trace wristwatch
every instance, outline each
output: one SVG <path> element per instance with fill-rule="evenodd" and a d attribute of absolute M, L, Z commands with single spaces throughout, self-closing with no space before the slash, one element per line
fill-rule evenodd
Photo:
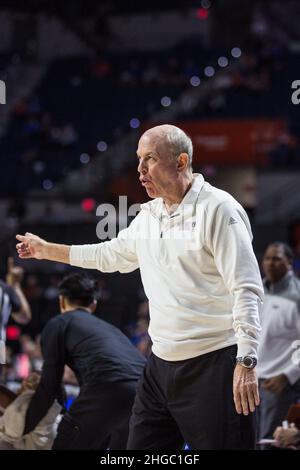
<path fill-rule="evenodd" d="M 240 357 L 237 357 L 236 359 L 236 363 L 241 365 L 246 368 L 251 369 L 253 369 L 257 364 L 257 360 L 255 357 L 249 356 L 244 356 Z"/>

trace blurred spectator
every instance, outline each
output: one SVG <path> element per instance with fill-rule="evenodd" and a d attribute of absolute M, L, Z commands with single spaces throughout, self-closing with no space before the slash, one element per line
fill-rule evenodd
<path fill-rule="evenodd" d="M 120 80 L 123 85 L 129 85 L 131 86 L 139 84 L 141 79 L 142 73 L 142 67 L 140 63 L 136 60 L 135 59 L 131 59 L 126 67 L 122 71 L 120 75 Z"/>
<path fill-rule="evenodd" d="M 273 436 L 276 441 L 275 446 L 278 447 L 288 449 L 296 450 L 300 450 L 300 432 L 297 428 L 293 422 L 288 428 L 289 429 L 284 428 L 281 426 L 276 428 L 275 432 L 274 432 Z"/>
<path fill-rule="evenodd" d="M 290 405 L 297 402 L 300 397 L 300 368 L 292 362 L 291 357 L 293 352 L 292 341 L 300 338 L 300 316 L 299 312 L 300 298 L 300 281 L 294 274 L 292 270 L 293 253 L 289 246 L 280 242 L 275 242 L 268 246 L 263 259 L 263 270 L 265 275 L 264 284 L 266 295 L 261 314 L 261 324 L 262 330 L 259 343 L 257 372 L 259 381 L 261 403 L 258 409 L 259 415 L 259 438 L 271 438 L 275 428 L 286 418 Z"/>
<path fill-rule="evenodd" d="M 51 137 L 52 143 L 56 144 L 64 148 L 71 147 L 77 143 L 78 139 L 78 135 L 73 126 L 71 123 L 69 123 L 61 127 L 58 127 L 52 128 L 51 133 Z"/>
<path fill-rule="evenodd" d="M 56 433 L 56 419 L 61 410 L 61 406 L 56 400 L 53 404 L 46 415 L 29 434 L 23 435 L 23 431 L 25 423 L 25 416 L 31 400 L 40 382 L 40 376 L 35 373 L 31 373 L 22 383 L 17 395 L 5 409 L 4 413 L 0 418 L 0 450 L 47 450 L 51 449 Z"/>
<path fill-rule="evenodd" d="M 17 323 L 24 324 L 28 323 L 31 319 L 31 310 L 22 290 L 21 285 L 23 278 L 24 272 L 22 268 L 14 265 L 14 261 L 11 256 L 8 260 L 8 266 L 6 278 L 6 283 L 0 280 L 0 376 L 1 374 L 1 365 L 6 363 L 5 352 L 6 328 L 11 313 L 13 318 Z"/>
<path fill-rule="evenodd" d="M 24 334 L 20 336 L 20 341 L 22 352 L 28 356 L 31 366 L 31 372 L 40 372 L 42 368 L 42 356 L 40 342 L 40 334 L 34 340 L 28 335 Z"/>
<path fill-rule="evenodd" d="M 300 154 L 299 148 L 299 144 L 297 138 L 291 133 L 287 130 L 283 130 L 278 136 L 273 149 L 269 153 L 269 160 L 272 167 L 279 168 L 285 168 L 299 166 L 300 164 L 299 158 L 296 157 Z"/>
<path fill-rule="evenodd" d="M 152 344 L 150 337 L 148 333 L 149 321 L 149 304 L 147 300 L 144 300 L 139 306 L 137 314 L 137 321 L 133 324 L 127 325 L 129 336 L 132 342 L 142 354 L 146 357 L 150 356 Z"/>

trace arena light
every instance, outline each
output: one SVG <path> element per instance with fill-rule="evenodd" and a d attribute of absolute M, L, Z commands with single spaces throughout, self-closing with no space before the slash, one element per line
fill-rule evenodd
<path fill-rule="evenodd" d="M 81 207 L 83 211 L 84 212 L 88 213 L 93 212 L 96 206 L 96 201 L 92 198 L 86 198 L 81 201 Z"/>
<path fill-rule="evenodd" d="M 199 77 L 197 76 L 192 76 L 190 79 L 190 84 L 194 87 L 195 87 L 199 86 L 201 81 Z"/>
<path fill-rule="evenodd" d="M 34 162 L 33 166 L 33 170 L 36 174 L 40 174 L 45 170 L 45 166 L 44 162 L 43 162 L 39 160 L 35 161 L 37 162 Z"/>
<path fill-rule="evenodd" d="M 53 182 L 49 179 L 45 179 L 42 184 L 43 188 L 43 189 L 47 190 L 47 191 L 52 189 L 53 187 Z"/>
<path fill-rule="evenodd" d="M 133 118 L 129 121 L 131 122 L 129 123 L 131 128 L 136 129 L 140 126 L 140 120 L 137 118 Z"/>
<path fill-rule="evenodd" d="M 218 58 L 218 65 L 221 67 L 225 67 L 227 66 L 229 62 L 227 58 L 227 57 L 222 56 Z"/>
<path fill-rule="evenodd" d="M 97 147 L 98 151 L 103 152 L 107 150 L 108 146 L 106 142 L 104 141 L 100 141 L 97 143 Z"/>
<path fill-rule="evenodd" d="M 214 67 L 210 66 L 207 66 L 206 68 L 205 66 L 204 73 L 207 77 L 211 77 L 215 74 L 215 70 Z"/>
<path fill-rule="evenodd" d="M 238 47 L 234 47 L 233 49 L 232 47 L 231 53 L 232 57 L 237 58 L 239 58 L 241 56 L 242 52 L 240 48 Z"/>
<path fill-rule="evenodd" d="M 202 21 L 206 20 L 208 18 L 209 14 L 208 10 L 204 8 L 198 8 L 196 11 L 196 15 L 199 20 Z"/>
<path fill-rule="evenodd" d="M 161 101 L 161 105 L 164 107 L 169 107 L 171 105 L 172 101 L 170 97 L 167 96 L 163 96 L 165 97 L 162 97 Z"/>
<path fill-rule="evenodd" d="M 7 340 L 11 341 L 15 341 L 19 339 L 21 332 L 19 327 L 14 325 L 8 325 L 6 329 L 6 334 Z"/>
<path fill-rule="evenodd" d="M 80 156 L 80 162 L 83 164 L 88 164 L 90 160 L 90 156 L 86 153 L 82 153 Z"/>

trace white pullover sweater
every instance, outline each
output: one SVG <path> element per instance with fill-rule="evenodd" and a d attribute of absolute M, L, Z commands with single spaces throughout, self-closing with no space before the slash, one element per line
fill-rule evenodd
<path fill-rule="evenodd" d="M 252 235 L 249 220 L 243 208 L 231 195 L 206 183 L 201 175 L 194 175 L 193 184 L 176 210 L 169 216 L 162 200 L 158 198 L 141 205 L 141 210 L 128 228 L 120 231 L 116 239 L 97 244 L 72 246 L 70 252 L 70 265 L 95 269 L 105 272 L 131 272 L 139 267 L 145 292 L 149 300 L 150 318 L 149 333 L 153 343 L 153 353 L 162 359 L 172 361 L 184 360 L 238 343 L 238 356 L 249 355 L 256 356 L 260 328 L 259 321 L 259 306 L 263 297 L 263 289 L 259 269 L 252 247 Z"/>

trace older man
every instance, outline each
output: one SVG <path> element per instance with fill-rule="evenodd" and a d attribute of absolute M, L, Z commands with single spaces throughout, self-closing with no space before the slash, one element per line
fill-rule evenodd
<path fill-rule="evenodd" d="M 153 343 L 153 351 L 140 382 L 131 420 L 128 449 L 179 449 L 185 440 L 194 449 L 250 448 L 254 445 L 253 413 L 259 402 L 255 365 L 259 328 L 258 309 L 263 293 L 258 266 L 251 245 L 251 229 L 245 211 L 230 195 L 207 184 L 201 175 L 193 174 L 191 165 L 193 149 L 191 140 L 181 129 L 170 125 L 161 125 L 148 130 L 141 137 L 137 150 L 139 179 L 153 201 L 142 205 L 140 212 L 127 229 L 121 231 L 116 239 L 99 244 L 76 246 L 59 245 L 47 242 L 31 234 L 17 235 L 19 257 L 55 260 L 87 268 L 95 268 L 105 272 L 131 272 L 139 267 L 146 295 L 149 299 L 150 317 L 149 333 Z"/>

